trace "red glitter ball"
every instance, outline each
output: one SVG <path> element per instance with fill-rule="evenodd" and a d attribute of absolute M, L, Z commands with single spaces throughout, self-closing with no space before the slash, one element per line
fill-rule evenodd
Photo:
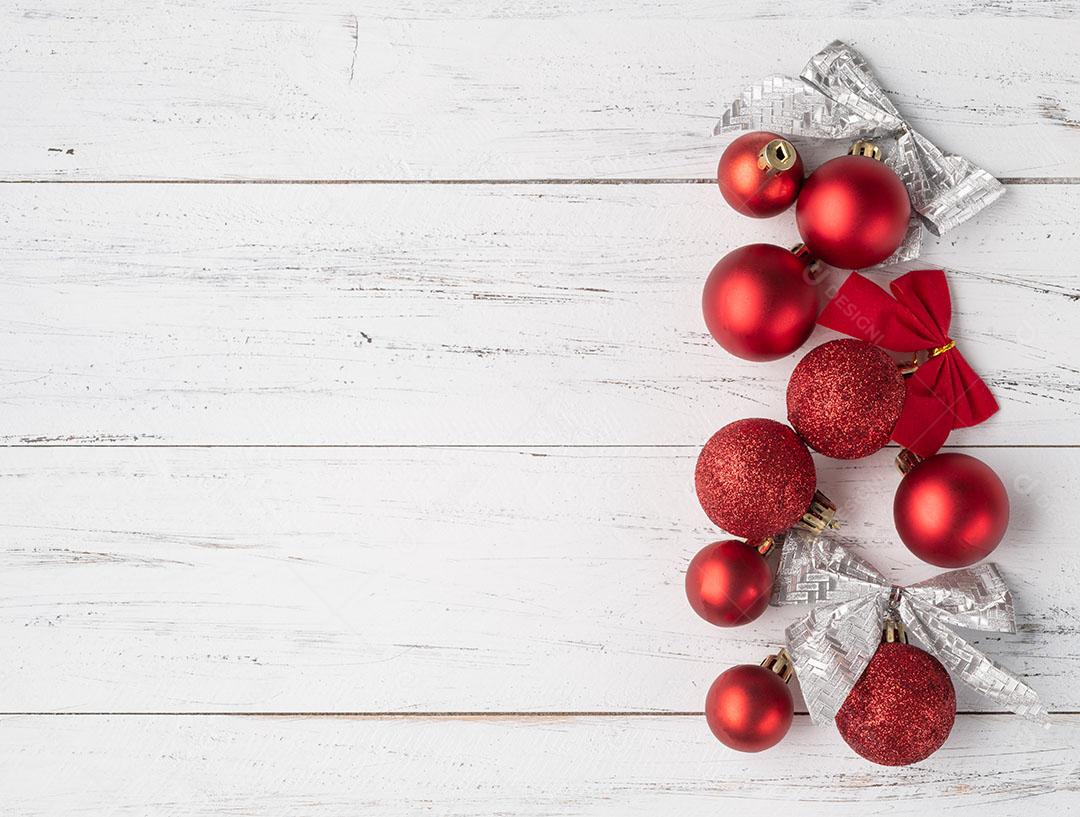
<path fill-rule="evenodd" d="M 937 659 L 917 647 L 897 642 L 882 643 L 836 716 L 837 727 L 845 742 L 858 754 L 874 763 L 889 766 L 904 766 L 923 760 L 936 751 L 949 736 L 956 714 L 955 692 L 947 671 Z"/>
<path fill-rule="evenodd" d="M 695 473 L 695 485 L 701 506 L 710 519 L 722 529 L 753 542 L 787 529 L 798 522 L 812 501 L 816 486 L 816 474 L 812 458 L 806 447 L 789 427 L 772 420 L 753 418 L 733 422 L 717 431 L 704 446 L 698 458 Z"/>
<path fill-rule="evenodd" d="M 827 456 L 840 459 L 854 459 L 872 454 L 887 444 L 902 410 L 906 394 L 906 384 L 896 364 L 889 355 L 877 347 L 863 341 L 852 339 L 838 339 L 821 345 L 807 353 L 795 368 L 790 378 L 787 393 L 788 418 L 792 426 L 813 449 Z"/>

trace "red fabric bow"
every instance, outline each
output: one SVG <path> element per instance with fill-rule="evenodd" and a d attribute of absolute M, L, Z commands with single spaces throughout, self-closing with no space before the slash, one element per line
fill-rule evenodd
<path fill-rule="evenodd" d="M 824 326 L 893 351 L 911 353 L 926 351 L 931 355 L 907 380 L 907 394 L 903 410 L 891 436 L 896 442 L 923 457 L 937 453 L 952 429 L 979 424 L 998 410 L 996 401 L 986 385 L 966 361 L 948 335 L 951 318 L 951 298 L 943 270 L 916 270 L 895 279 L 890 285 L 892 295 L 858 273 L 852 273 L 823 310 L 818 322 Z"/>

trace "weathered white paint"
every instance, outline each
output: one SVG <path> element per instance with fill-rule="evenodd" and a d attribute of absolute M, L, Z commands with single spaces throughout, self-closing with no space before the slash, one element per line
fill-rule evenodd
<path fill-rule="evenodd" d="M 695 711 L 712 679 L 730 664 L 762 660 L 801 608 L 777 608 L 749 627 L 721 630 L 698 619 L 684 600 L 683 570 L 696 549 L 721 536 L 700 511 L 692 486 L 695 448 L 502 449 L 82 448 L 6 449 L 0 478 L 5 510 L 0 557 L 0 653 L 5 654 L 0 711 Z M 1080 449 L 972 449 L 1002 475 L 1012 495 L 1013 513 L 1008 540 L 994 553 L 1015 591 L 1020 634 L 975 636 L 976 643 L 1034 683 L 1054 710 L 1080 710 L 1077 607 Z M 900 476 L 890 464 L 895 448 L 859 462 L 820 461 L 820 486 L 840 505 L 844 534 L 898 583 L 917 581 L 939 571 L 915 561 L 895 538 L 890 501 Z M 992 709 L 986 700 L 961 694 L 963 709 Z"/>
<path fill-rule="evenodd" d="M 682 600 L 681 571 L 696 548 L 716 535 L 697 508 L 689 479 L 696 445 L 721 422 L 753 413 L 779 417 L 791 359 L 763 367 L 732 362 L 703 335 L 695 301 L 704 273 L 724 250 L 752 240 L 794 241 L 790 218 L 750 223 L 726 212 L 712 186 L 6 185 L 0 194 L 0 433 L 9 445 L 0 461 L 0 712 L 157 712 L 153 715 L 6 715 L 0 721 L 0 811 L 6 814 L 713 814 L 728 807 L 803 814 L 918 814 L 957 807 L 991 815 L 1076 811 L 1077 716 L 1057 715 L 1049 733 L 1004 716 L 962 715 L 946 748 L 917 768 L 884 771 L 853 757 L 830 729 L 815 729 L 801 716 L 783 747 L 753 758 L 724 751 L 696 715 L 709 680 L 727 664 L 759 659 L 796 611 L 771 611 L 755 626 L 721 633 L 696 619 Z M 747 2 L 544 0 L 538 2 L 263 0 L 97 3 L 43 0 L 0 10 L 0 181 L 396 179 L 709 178 L 723 142 L 708 135 L 716 115 L 743 83 L 770 71 L 792 73 L 824 42 L 845 37 L 866 53 L 904 113 L 933 140 L 1019 182 L 1002 202 L 927 251 L 925 263 L 952 266 L 958 338 L 1003 403 L 1001 415 L 952 442 L 1005 447 L 973 450 L 1006 478 L 1015 508 L 1009 539 L 997 555 L 1015 589 L 1021 633 L 977 643 L 1033 682 L 1056 711 L 1077 711 L 1076 566 L 1078 244 L 1076 187 L 1027 185 L 1079 177 L 1076 2 Z M 821 480 L 846 511 L 846 533 L 899 582 L 926 576 L 895 540 L 888 514 L 895 478 L 887 451 L 862 463 L 821 463 Z M 477 717 L 279 717 L 183 714 L 312 711 L 483 712 Z M 594 444 L 676 444 L 673 448 L 590 448 Z M 389 448 L 266 448 L 317 443 Z M 961 709 L 986 707 L 962 694 Z"/>
<path fill-rule="evenodd" d="M 715 169 L 718 146 L 710 134 L 714 121 L 745 84 L 769 73 L 797 74 L 809 56 L 835 38 L 844 38 L 865 52 L 902 111 L 928 136 L 1006 176 L 1080 177 L 1075 67 L 1080 61 L 1080 27 L 1074 3 L 801 2 L 585 2 L 411 2 L 405 5 L 337 0 L 202 0 L 180 3 L 139 0 L 110 4 L 44 0 L 32 4 L 5 4 L 0 19 L 0 179 L 323 178 L 703 177 Z"/>
<path fill-rule="evenodd" d="M 704 328 L 699 302 L 703 278 L 722 253 L 754 240 L 790 245 L 797 237 L 791 215 L 760 223 L 734 215 L 711 185 L 524 186 L 193 186 L 26 185 L 0 187 L 0 330 L 1 436 L 10 443 L 123 441 L 194 444 L 699 444 L 723 423 L 743 416 L 783 416 L 784 389 L 797 356 L 767 364 L 740 362 L 713 343 Z M 1074 360 L 1080 337 L 1077 317 L 1080 186 L 1017 185 L 995 206 L 944 240 L 932 240 L 921 263 L 954 268 L 955 334 L 965 355 L 990 383 L 1004 409 L 983 426 L 953 435 L 955 444 L 1080 444 L 1080 377 Z M 812 344 L 831 336 L 820 329 Z"/>
<path fill-rule="evenodd" d="M 492 815 L 677 815 L 695 817 L 754 810 L 763 813 L 860 817 L 869 814 L 921 817 L 930 810 L 1004 817 L 1074 813 L 1077 803 L 1076 746 L 1080 739 L 1080 717 L 1059 715 L 1050 731 L 995 715 L 960 717 L 946 745 L 935 755 L 917 766 L 895 769 L 874 766 L 851 753 L 832 728 L 811 726 L 805 717 L 797 718 L 784 744 L 756 756 L 730 752 L 714 740 L 700 717 L 613 717 L 414 719 L 179 717 L 8 717 L 0 721 L 0 754 L 13 760 L 0 766 L 0 809 L 24 817 L 79 813 L 116 815 L 173 814 L 197 817 L 228 815 L 351 817 L 358 814 L 481 817 Z"/>

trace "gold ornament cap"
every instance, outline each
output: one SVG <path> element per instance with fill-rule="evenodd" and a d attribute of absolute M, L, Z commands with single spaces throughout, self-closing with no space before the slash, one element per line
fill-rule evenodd
<path fill-rule="evenodd" d="M 907 644 L 908 640 L 905 626 L 902 621 L 890 617 L 884 622 L 882 640 L 885 643 L 897 643 Z"/>
<path fill-rule="evenodd" d="M 793 255 L 807 264 L 806 273 L 812 282 L 821 272 L 822 266 L 820 261 L 814 257 L 805 243 L 799 243 L 790 248 Z"/>
<path fill-rule="evenodd" d="M 837 509 L 835 504 L 819 490 L 816 490 L 810 505 L 800 520 L 795 526 L 818 533 L 822 533 L 827 529 L 836 529 L 839 525 L 835 518 Z"/>
<path fill-rule="evenodd" d="M 878 146 L 872 142 L 867 140 L 856 140 L 851 146 L 848 151 L 848 155 L 861 156 L 873 159 L 876 161 L 882 161 L 882 152 Z"/>
<path fill-rule="evenodd" d="M 761 666 L 773 672 L 779 676 L 784 683 L 788 683 L 794 672 L 794 668 L 791 657 L 785 649 L 781 649 L 775 654 L 769 656 L 762 661 Z"/>
<path fill-rule="evenodd" d="M 790 142 L 782 138 L 777 138 L 770 141 L 758 152 L 758 168 L 766 171 L 771 175 L 789 170 L 794 166 L 797 159 L 797 153 Z"/>
<path fill-rule="evenodd" d="M 895 463 L 897 468 L 901 473 L 906 475 L 920 463 L 922 462 L 923 458 L 908 449 L 902 448 L 895 458 Z"/>

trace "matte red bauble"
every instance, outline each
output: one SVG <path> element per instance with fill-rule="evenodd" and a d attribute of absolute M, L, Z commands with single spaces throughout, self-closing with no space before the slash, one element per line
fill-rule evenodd
<path fill-rule="evenodd" d="M 768 607 L 773 583 L 773 572 L 766 560 L 755 547 L 736 540 L 725 540 L 708 545 L 693 558 L 686 572 L 685 587 L 688 600 L 695 611 L 706 621 L 719 626 L 738 626 L 757 619 Z"/>
<path fill-rule="evenodd" d="M 718 164 L 717 179 L 721 193 L 731 207 L 744 215 L 760 218 L 774 216 L 788 208 L 796 199 L 803 182 L 804 170 L 802 161 L 790 142 L 774 133 L 759 131 L 746 134 L 734 140 L 724 151 Z"/>
<path fill-rule="evenodd" d="M 813 255 L 828 264 L 843 269 L 859 269 L 873 266 L 887 259 L 900 245 L 908 228 L 911 208 L 907 190 L 897 175 L 882 163 L 865 155 L 849 155 L 831 159 L 813 172 L 804 184 L 796 205 L 796 219 L 800 234 Z"/>
<path fill-rule="evenodd" d="M 793 699 L 787 685 L 777 673 L 763 666 L 751 665 L 738 665 L 727 670 L 714 681 L 707 695 L 705 709 L 707 721 L 714 735 L 728 747 L 745 752 L 759 752 L 774 746 L 787 734 L 793 718 Z"/>
<path fill-rule="evenodd" d="M 1006 488 L 994 471 L 979 459 L 957 452 L 935 454 L 919 463 L 906 473 L 897 490 L 894 501 L 894 519 L 899 536 L 911 552 L 922 560 L 941 567 L 956 568 L 971 565 L 989 555 L 1001 541 L 1007 529 L 1010 509 Z"/>
<path fill-rule="evenodd" d="M 787 390 L 788 419 L 794 429 L 815 450 L 827 456 L 842 459 L 854 459 L 869 455 L 887 444 L 903 408 L 906 392 L 904 378 L 896 364 L 889 355 L 879 348 L 863 341 L 852 339 L 838 339 L 818 346 L 805 355 L 793 370 Z"/>
<path fill-rule="evenodd" d="M 947 671 L 938 660 L 924 651 L 905 642 L 882 643 L 836 716 L 836 723 L 841 736 L 854 751 L 871 762 L 888 766 L 904 766 L 923 760 L 937 750 L 949 736 L 956 714 L 955 692 Z"/>
<path fill-rule="evenodd" d="M 791 527 L 801 519 L 815 497 L 816 474 L 812 458 L 806 447 L 790 428 L 773 420 L 754 418 L 735 421 L 717 431 L 704 446 L 697 461 L 695 472 L 695 486 L 702 508 L 714 523 L 727 532 L 756 542 Z"/>
<path fill-rule="evenodd" d="M 766 361 L 786 356 L 800 347 L 813 331 L 818 311 L 818 299 L 807 258 L 797 256 L 792 251 L 770 244 L 751 244 L 728 253 L 714 266 L 704 286 L 702 305 L 706 325 L 715 340 L 730 353 L 747 360 Z"/>

